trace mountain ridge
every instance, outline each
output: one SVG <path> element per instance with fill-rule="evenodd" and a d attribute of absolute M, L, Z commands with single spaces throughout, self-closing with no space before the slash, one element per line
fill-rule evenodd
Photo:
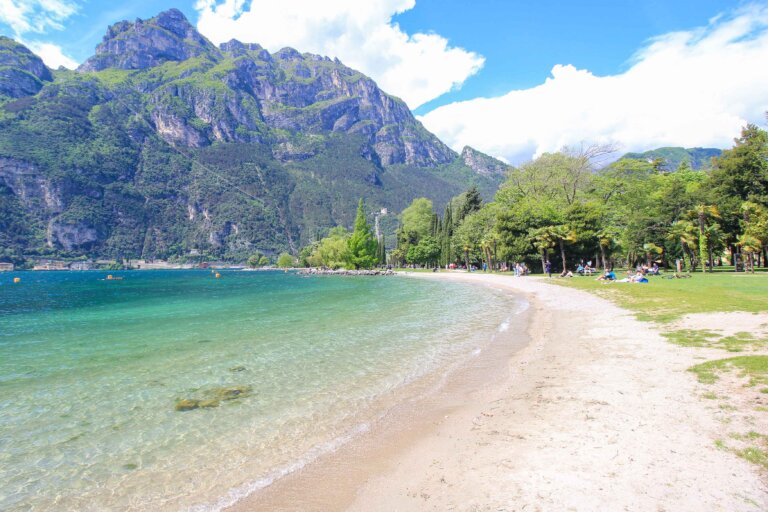
<path fill-rule="evenodd" d="M 651 161 L 658 160 L 663 160 L 662 166 L 663 170 L 670 172 L 676 170 L 682 162 L 687 161 L 695 171 L 711 167 L 711 159 L 720 155 L 723 150 L 716 148 L 705 148 L 697 147 L 693 148 L 673 147 L 662 147 L 639 153 L 627 153 L 620 158 L 625 159 L 635 159 Z"/>
<path fill-rule="evenodd" d="M 0 257 L 13 258 L 48 256 L 173 257 L 196 250 L 212 257 L 239 260 L 254 252 L 275 253 L 305 244 L 337 224 L 350 225 L 358 197 L 365 197 L 371 208 L 403 209 L 414 197 L 427 196 L 440 205 L 474 184 L 489 198 L 503 178 L 506 165 L 478 152 L 468 159 L 454 152 L 423 127 L 402 101 L 380 90 L 371 79 L 335 60 L 286 48 L 271 54 L 255 43 L 227 42 L 217 48 L 196 32 L 179 11 L 170 10 L 147 20 L 112 24 L 94 55 L 75 71 L 55 70 L 48 81 L 38 78 L 40 89 L 28 88 L 15 96 L 3 93 L 4 82 L 0 73 L 0 209 Z M 20 63 L 29 50 L 19 45 L 8 51 L 18 53 Z"/>

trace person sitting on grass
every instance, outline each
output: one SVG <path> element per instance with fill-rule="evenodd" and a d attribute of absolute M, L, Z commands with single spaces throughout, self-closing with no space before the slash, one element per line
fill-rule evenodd
<path fill-rule="evenodd" d="M 577 274 L 583 275 L 585 271 L 584 267 L 580 264 L 579 263 L 576 270 Z"/>
<path fill-rule="evenodd" d="M 630 278 L 630 282 L 640 284 L 649 282 L 647 278 L 642 271 L 638 271 L 635 275 Z"/>
<path fill-rule="evenodd" d="M 560 277 L 574 277 L 574 273 L 566 269 L 564 269 L 562 273 L 561 272 Z"/>

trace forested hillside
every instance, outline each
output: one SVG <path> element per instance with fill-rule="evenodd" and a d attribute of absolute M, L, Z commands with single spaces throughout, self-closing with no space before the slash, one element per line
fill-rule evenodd
<path fill-rule="evenodd" d="M 296 253 L 301 246 L 339 224 L 351 226 L 358 201 L 362 196 L 371 211 L 385 207 L 398 212 L 419 196 L 430 197 L 439 206 L 474 184 L 489 199 L 504 178 L 506 165 L 469 148 L 457 155 L 421 125 L 402 101 L 381 91 L 372 80 L 334 60 L 287 48 L 271 54 L 258 45 L 231 41 L 217 48 L 198 33 L 178 10 L 170 10 L 148 20 L 111 25 L 96 53 L 77 70 L 50 70 L 25 47 L 7 38 L 0 38 L 0 258 L 16 261 L 46 256 L 66 257 L 159 258 L 182 257 L 195 249 L 208 257 L 241 261 L 256 252 L 274 254 L 286 250 Z"/>

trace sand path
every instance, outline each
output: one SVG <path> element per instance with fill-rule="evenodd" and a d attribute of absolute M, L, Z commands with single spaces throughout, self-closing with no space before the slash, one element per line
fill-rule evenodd
<path fill-rule="evenodd" d="M 768 510 L 768 488 L 757 467 L 715 446 L 724 425 L 701 395 L 705 390 L 686 369 L 700 361 L 691 350 L 667 343 L 652 324 L 637 321 L 631 314 L 601 298 L 576 290 L 548 284 L 545 279 L 454 273 L 417 275 L 424 279 L 457 279 L 528 293 L 535 309 L 531 324 L 532 342 L 509 361 L 509 376 L 503 384 L 478 392 L 462 407 L 443 417 L 429 434 L 417 439 L 359 487 L 348 510 L 357 511 L 537 511 L 541 510 L 610 511 L 737 511 Z"/>

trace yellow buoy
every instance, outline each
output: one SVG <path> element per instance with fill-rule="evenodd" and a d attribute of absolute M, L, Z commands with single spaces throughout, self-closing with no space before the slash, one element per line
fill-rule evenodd
<path fill-rule="evenodd" d="M 19 277 L 15 277 L 13 280 L 14 283 L 19 283 L 21 282 L 21 278 Z"/>
<path fill-rule="evenodd" d="M 114 280 L 113 275 L 109 274 L 111 275 L 107 275 L 106 279 L 109 280 L 113 280 L 113 278 Z"/>
<path fill-rule="evenodd" d="M 219 273 L 215 273 L 215 278 L 217 278 L 217 279 L 221 277 L 221 274 Z"/>

